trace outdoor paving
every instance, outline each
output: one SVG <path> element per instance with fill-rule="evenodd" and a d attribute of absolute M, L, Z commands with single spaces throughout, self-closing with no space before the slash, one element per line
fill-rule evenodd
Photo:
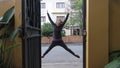
<path fill-rule="evenodd" d="M 73 56 L 73 55 L 68 52 L 61 47 L 59 46 L 54 47 L 45 57 L 45 58 L 42 59 L 42 68 L 83 68 L 83 48 L 82 44 L 78 43 L 70 43 L 66 45 L 68 46 L 68 47 L 77 54 L 80 55 L 81 58 L 77 58 Z M 49 44 L 42 44 L 42 55 L 43 53 L 48 47 L 48 45 L 51 45 Z"/>

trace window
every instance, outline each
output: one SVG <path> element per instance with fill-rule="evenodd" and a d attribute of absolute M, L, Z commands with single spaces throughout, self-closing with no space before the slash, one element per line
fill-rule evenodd
<path fill-rule="evenodd" d="M 73 29 L 73 35 L 80 35 L 80 29 Z"/>
<path fill-rule="evenodd" d="M 66 16 L 57 16 L 57 19 L 61 19 L 63 21 L 65 17 Z"/>
<path fill-rule="evenodd" d="M 44 9 L 46 8 L 46 4 L 45 3 L 41 3 L 41 8 Z"/>
<path fill-rule="evenodd" d="M 41 22 L 46 22 L 46 17 L 45 16 L 41 16 Z"/>
<path fill-rule="evenodd" d="M 56 8 L 65 8 L 65 3 L 63 2 L 57 2 L 56 4 Z"/>

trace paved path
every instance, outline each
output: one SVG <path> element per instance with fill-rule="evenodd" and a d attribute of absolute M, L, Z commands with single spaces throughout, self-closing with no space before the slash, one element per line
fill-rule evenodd
<path fill-rule="evenodd" d="M 61 47 L 59 46 L 54 47 L 45 57 L 45 58 L 42 59 L 42 68 L 83 68 L 82 64 L 83 66 L 82 60 L 83 62 L 83 55 L 82 57 L 83 52 L 83 48 L 81 44 L 77 43 L 70 43 L 72 44 L 67 44 L 68 47 L 77 54 L 80 55 L 81 58 L 77 58 L 72 55 Z M 42 53 L 43 55 L 43 51 L 44 53 L 46 49 L 47 49 L 49 44 L 43 44 L 42 47 Z"/>

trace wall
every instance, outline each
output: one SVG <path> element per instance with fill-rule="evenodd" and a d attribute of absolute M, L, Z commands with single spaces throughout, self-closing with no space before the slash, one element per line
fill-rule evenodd
<path fill-rule="evenodd" d="M 6 1 L 0 1 L 0 18 L 5 12 L 6 10 L 7 12 L 7 8 L 8 9 L 14 5 L 15 1 L 13 0 L 8 0 Z"/>
<path fill-rule="evenodd" d="M 22 20 L 21 16 L 22 18 L 21 11 L 21 0 L 16 0 L 15 5 L 15 28 L 18 28 L 21 24 L 21 18 Z M 15 68 L 22 68 L 22 47 L 20 46 L 14 49 L 14 62 Z M 15 40 L 16 43 L 20 43 L 21 39 L 20 38 L 16 38 L 16 42 Z"/>
<path fill-rule="evenodd" d="M 108 8 L 109 3 L 108 0 L 87 0 L 87 39 L 86 56 L 87 54 L 86 59 L 86 68 L 104 68 L 105 64 L 107 64 L 108 60 L 108 22 L 109 24 L 108 17 L 109 14 L 108 11 L 109 6 Z"/>
<path fill-rule="evenodd" d="M 110 20 L 109 18 L 110 24 L 110 51 L 119 50 L 120 50 L 120 0 L 110 0 Z"/>

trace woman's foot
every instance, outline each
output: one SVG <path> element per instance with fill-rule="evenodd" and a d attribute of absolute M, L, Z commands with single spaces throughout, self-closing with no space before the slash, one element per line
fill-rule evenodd
<path fill-rule="evenodd" d="M 44 58 L 44 54 L 43 56 L 40 57 L 43 58 Z"/>
<path fill-rule="evenodd" d="M 80 58 L 80 56 L 76 54 L 75 53 L 75 57 Z"/>

